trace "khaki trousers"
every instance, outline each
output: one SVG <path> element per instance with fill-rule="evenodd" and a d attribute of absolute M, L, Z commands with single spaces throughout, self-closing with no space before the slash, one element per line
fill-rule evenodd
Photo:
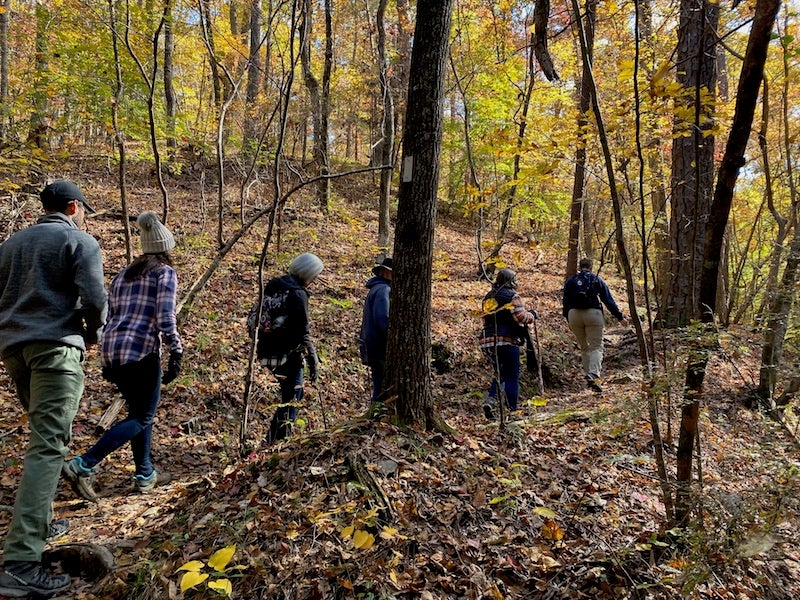
<path fill-rule="evenodd" d="M 583 373 L 593 379 L 599 377 L 601 372 L 603 356 L 603 334 L 605 321 L 602 309 L 570 309 L 568 316 L 568 324 L 576 337 L 581 353 Z"/>

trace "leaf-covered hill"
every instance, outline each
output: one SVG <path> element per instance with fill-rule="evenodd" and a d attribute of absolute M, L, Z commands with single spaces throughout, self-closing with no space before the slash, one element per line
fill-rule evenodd
<path fill-rule="evenodd" d="M 544 397 L 527 371 L 523 373 L 522 408 L 503 429 L 485 419 L 480 406 L 490 373 L 476 346 L 479 301 L 489 285 L 477 279 L 472 228 L 443 218 L 436 229 L 432 339 L 440 348 L 433 385 L 437 408 L 457 433 L 453 437 L 425 431 L 402 431 L 388 423 L 362 419 L 369 399 L 369 374 L 359 362 L 355 343 L 376 237 L 373 184 L 367 178 L 357 185 L 338 181 L 330 213 L 321 212 L 304 199 L 294 200 L 284 216 L 280 244 L 267 275 L 279 274 L 296 252 L 315 251 L 327 265 L 322 279 L 311 288 L 312 329 L 322 361 L 321 381 L 307 388 L 295 437 L 269 448 L 261 443 L 278 396 L 276 382 L 258 369 L 246 452 L 238 445 L 248 344 L 244 321 L 256 290 L 256 268 L 263 229 L 247 234 L 188 311 L 181 328 L 187 352 L 184 372 L 176 383 L 165 387 L 155 426 L 154 453 L 157 467 L 174 478 L 149 496 L 132 494 L 130 450 L 123 448 L 101 464 L 99 503 L 78 501 L 65 485 L 57 497 L 56 514 L 70 518 L 72 530 L 56 544 L 89 542 L 107 546 L 115 554 L 116 570 L 102 578 L 78 577 L 68 598 L 215 598 L 207 583 L 229 579 L 232 597 L 248 599 L 419 598 L 796 598 L 800 593 L 800 553 L 798 543 L 798 462 L 792 434 L 741 406 L 749 384 L 757 374 L 758 337 L 751 332 L 725 332 L 722 349 L 710 364 L 701 428 L 702 486 L 696 486 L 702 519 L 692 530 L 663 532 L 664 514 L 635 339 L 629 330 L 607 328 L 604 393 L 596 395 L 583 387 L 577 351 L 559 310 L 564 248 L 543 239 L 532 248 L 521 234 L 506 247 L 505 259 L 519 274 L 521 296 L 540 314 L 537 330 L 547 377 Z M 174 255 L 183 292 L 201 275 L 215 253 L 214 191 L 186 181 L 174 189 L 170 225 L 179 241 Z M 24 416 L 4 372 L 0 379 L 0 444 L 4 458 L 0 504 L 12 506 L 27 435 Z M 95 425 L 116 392 L 101 379 L 96 350 L 88 356 L 86 393 L 74 429 L 74 451 L 83 451 L 96 439 Z M 668 358 L 661 407 L 662 431 L 668 441 L 677 437 L 682 361 Z M 125 263 L 120 221 L 103 212 L 88 227 L 101 240 L 109 277 Z M 100 210 L 117 208 L 113 179 L 95 175 L 86 194 Z M 160 196 L 151 184 L 138 180 L 130 191 L 132 212 L 159 208 Z M 190 562 L 210 577 L 182 595 L 178 569 Z M 608 265 L 603 272 L 618 300 L 625 299 L 623 284 Z M 227 566 L 211 555 L 233 545 L 236 550 Z M 235 229 L 239 207 L 231 207 L 225 235 Z M 14 225 L 37 215 L 33 200 Z M 0 532 L 7 526 L 8 510 L 0 513 Z"/>

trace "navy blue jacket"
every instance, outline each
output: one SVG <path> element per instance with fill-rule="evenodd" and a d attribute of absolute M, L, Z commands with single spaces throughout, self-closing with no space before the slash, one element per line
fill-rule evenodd
<path fill-rule="evenodd" d="M 601 279 L 599 275 L 594 275 L 587 269 L 583 269 L 581 273 L 587 273 L 593 278 L 592 288 L 595 293 L 589 296 L 590 304 L 589 308 L 594 308 L 602 310 L 601 302 L 605 305 L 611 314 L 620 322 L 624 317 L 614 300 L 606 283 Z M 572 303 L 577 291 L 576 281 L 580 274 L 579 273 L 569 278 L 565 284 L 563 292 L 562 305 L 563 306 L 562 313 L 564 318 L 568 318 L 569 309 L 576 307 Z"/>
<path fill-rule="evenodd" d="M 366 281 L 366 286 L 369 290 L 364 304 L 359 342 L 359 350 L 363 364 L 372 364 L 384 361 L 386 354 L 387 335 L 389 319 L 389 308 L 391 281 L 380 276 L 375 276 Z"/>

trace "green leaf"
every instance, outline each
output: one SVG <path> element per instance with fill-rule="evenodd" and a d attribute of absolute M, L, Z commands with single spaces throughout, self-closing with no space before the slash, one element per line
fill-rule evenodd
<path fill-rule="evenodd" d="M 533 509 L 534 513 L 535 513 L 544 518 L 553 519 L 556 517 L 556 513 L 552 510 L 548 508 L 544 507 L 537 507 Z"/>

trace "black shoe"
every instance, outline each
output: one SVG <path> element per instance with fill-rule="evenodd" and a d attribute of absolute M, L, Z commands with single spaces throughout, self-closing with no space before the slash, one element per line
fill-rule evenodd
<path fill-rule="evenodd" d="M 6 561 L 4 572 L 0 573 L 0 595 L 15 598 L 25 597 L 31 595 L 36 595 L 48 598 L 57 593 L 68 589 L 71 584 L 71 577 L 66 574 L 50 575 L 46 573 L 39 562 L 29 561 Z"/>
<path fill-rule="evenodd" d="M 602 393 L 602 388 L 597 381 L 597 379 L 589 375 L 586 379 L 587 381 L 587 386 L 592 390 L 597 393 Z"/>
<path fill-rule="evenodd" d="M 494 412 L 492 407 L 491 404 L 486 403 L 483 407 L 484 414 L 487 420 L 493 421 L 495 418 Z"/>
<path fill-rule="evenodd" d="M 46 540 L 47 542 L 51 542 L 64 536 L 69 529 L 70 525 L 68 519 L 62 518 L 63 519 L 54 520 L 50 523 Z"/>

